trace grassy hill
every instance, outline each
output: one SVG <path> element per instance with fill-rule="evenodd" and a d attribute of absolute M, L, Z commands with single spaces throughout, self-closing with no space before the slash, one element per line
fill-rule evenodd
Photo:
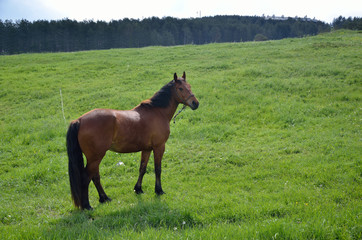
<path fill-rule="evenodd" d="M 26 54 L 0 57 L 0 234 L 3 239 L 105 239 L 305 239 L 362 239 L 361 137 L 362 33 L 342 30 L 313 37 L 277 41 L 159 47 L 66 53 Z M 72 204 L 68 180 L 65 135 L 69 121 L 94 108 L 130 109 L 157 91 L 172 78 L 174 72 L 186 71 L 194 93 L 201 103 L 197 111 L 185 110 L 171 126 L 171 133 L 163 160 L 163 190 L 167 193 L 159 198 L 154 193 L 153 160 L 150 161 L 143 185 L 144 195 L 138 196 L 132 192 L 138 176 L 140 153 L 124 154 L 108 153 L 101 164 L 101 180 L 106 192 L 114 201 L 104 205 L 99 204 L 95 186 L 90 184 L 90 201 L 94 211 L 78 211 Z"/>

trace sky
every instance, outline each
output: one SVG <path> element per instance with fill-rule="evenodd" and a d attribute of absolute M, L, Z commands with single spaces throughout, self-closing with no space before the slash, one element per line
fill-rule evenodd
<path fill-rule="evenodd" d="M 160 18 L 168 16 L 179 18 L 194 18 L 202 16 L 229 15 L 256 16 L 269 15 L 292 17 L 296 16 L 301 17 L 315 18 L 328 23 L 332 23 L 334 18 L 341 16 L 348 17 L 362 17 L 362 0 L 300 0 L 296 1 L 290 0 L 213 0 L 0 0 L 0 20 L 15 20 L 25 19 L 30 21 L 41 20 L 60 20 L 66 18 L 79 21 L 88 20 L 102 20 L 106 21 L 117 20 L 127 18 L 140 19 L 152 17 L 158 17 Z"/>

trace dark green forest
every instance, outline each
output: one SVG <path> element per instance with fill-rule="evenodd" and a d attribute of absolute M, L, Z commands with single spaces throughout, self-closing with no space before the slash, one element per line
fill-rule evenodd
<path fill-rule="evenodd" d="M 217 16 L 209 17 L 186 19 L 167 17 L 161 19 L 156 17 L 140 20 L 132 19 L 114 20 L 109 22 L 88 20 L 80 22 L 68 19 L 47 21 L 48 20 L 39 20 L 31 22 L 26 20 L 11 21 L 7 20 L 0 20 L 0 54 L 12 54 L 32 52 L 62 52 L 86 50 L 119 48 L 142 47 L 156 45 L 166 46 L 190 44 L 205 44 L 210 43 L 273 40 L 285 38 L 302 37 L 308 35 L 313 35 L 331 30 L 331 25 L 311 19 L 297 18 L 267 19 L 263 17 L 233 16 Z M 347 21 L 342 18 L 340 22 Z"/>

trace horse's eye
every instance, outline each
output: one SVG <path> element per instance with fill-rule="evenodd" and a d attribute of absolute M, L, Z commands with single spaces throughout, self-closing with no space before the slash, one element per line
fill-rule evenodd
<path fill-rule="evenodd" d="M 183 91 L 183 88 L 179 88 L 180 91 Z"/>

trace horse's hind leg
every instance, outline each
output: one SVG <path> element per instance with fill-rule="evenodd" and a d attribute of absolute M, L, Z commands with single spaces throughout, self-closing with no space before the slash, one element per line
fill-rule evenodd
<path fill-rule="evenodd" d="M 101 161 L 105 153 L 100 155 L 87 157 L 87 161 L 86 172 L 88 176 L 88 185 L 91 179 L 95 185 L 98 192 L 100 199 L 98 200 L 102 203 L 106 201 L 111 201 L 111 199 L 106 195 L 100 182 L 99 167 Z M 88 198 L 88 186 L 87 187 L 87 200 Z M 89 199 L 88 202 L 89 204 Z"/>
<path fill-rule="evenodd" d="M 90 206 L 89 199 L 89 190 L 88 192 L 89 187 L 90 179 L 87 173 L 87 171 L 83 171 L 82 178 L 82 187 L 81 192 L 82 190 L 81 208 L 82 209 L 92 210 L 92 207 Z"/>
<path fill-rule="evenodd" d="M 96 174 L 92 179 L 93 182 L 98 192 L 99 196 L 99 202 L 102 203 L 106 202 L 110 202 L 111 200 L 106 194 L 100 182 L 100 180 L 99 167 L 98 170 Z"/>

